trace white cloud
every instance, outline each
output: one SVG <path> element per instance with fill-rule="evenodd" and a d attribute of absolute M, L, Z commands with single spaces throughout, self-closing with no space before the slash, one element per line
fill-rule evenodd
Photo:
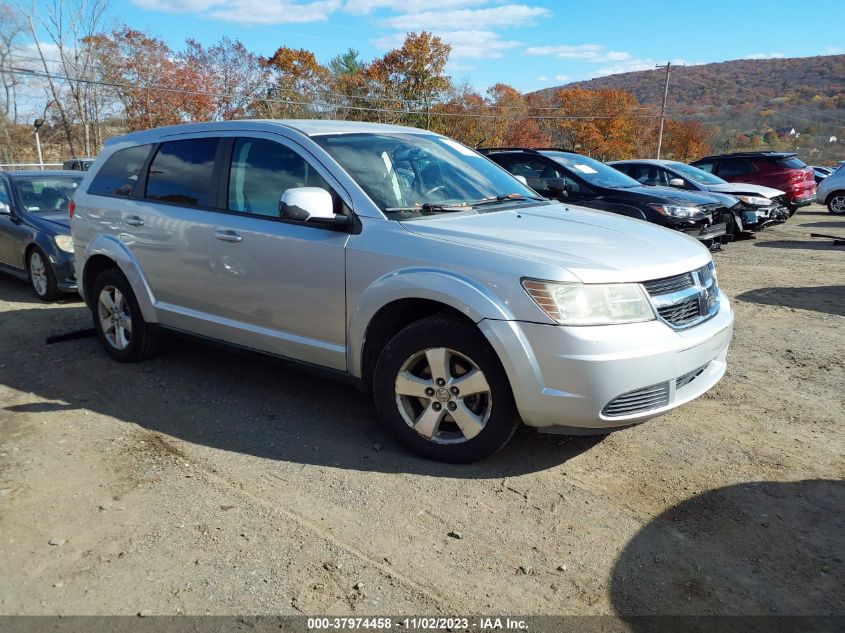
<path fill-rule="evenodd" d="M 211 19 L 242 24 L 273 24 L 318 22 L 327 20 L 329 15 L 341 8 L 341 0 L 313 0 L 304 2 L 297 0 L 131 0 L 137 5 L 145 9 L 174 14 L 194 13 Z"/>
<path fill-rule="evenodd" d="M 547 76 L 543 75 L 537 77 L 537 81 L 539 81 L 545 83 L 549 81 L 549 79 Z"/>
<path fill-rule="evenodd" d="M 497 32 L 485 30 L 457 30 L 455 31 L 433 31 L 432 34 L 437 36 L 452 46 L 451 59 L 472 59 L 501 58 L 505 50 L 519 47 L 521 42 L 502 40 Z M 380 50 L 388 50 L 401 47 L 406 35 L 404 32 L 398 32 L 387 36 L 373 40 L 373 45 Z"/>
<path fill-rule="evenodd" d="M 561 82 L 566 82 L 570 80 L 570 76 L 563 74 L 556 74 L 554 77 L 555 80 Z"/>
<path fill-rule="evenodd" d="M 551 16 L 550 12 L 546 8 L 523 5 L 510 4 L 496 7 L 480 9 L 465 9 L 446 11 L 428 11 L 409 13 L 385 19 L 383 25 L 392 28 L 409 31 L 439 29 L 443 30 L 462 29 L 469 25 L 477 29 L 487 29 L 493 27 L 508 27 L 521 26 L 535 23 L 537 18 Z"/>
<path fill-rule="evenodd" d="M 654 69 L 657 65 L 661 64 L 665 65 L 665 61 L 648 58 L 635 58 L 599 68 L 592 74 L 599 77 L 616 74 Z M 674 66 L 689 66 L 698 64 L 688 62 L 683 59 L 674 59 L 670 62 Z"/>
<path fill-rule="evenodd" d="M 781 58 L 785 57 L 783 53 L 777 52 L 771 53 L 757 53 L 751 54 L 746 56 L 746 59 L 774 59 Z"/>
<path fill-rule="evenodd" d="M 631 59 L 631 55 L 627 52 L 615 51 L 606 51 L 604 46 L 595 44 L 583 44 L 581 45 L 562 45 L 529 47 L 525 52 L 530 55 L 541 56 L 553 56 L 560 59 L 573 59 L 584 60 L 592 62 L 601 63 L 612 61 L 622 61 Z"/>
<path fill-rule="evenodd" d="M 401 12 L 417 12 L 425 10 L 429 11 L 439 9 L 452 10 L 469 6 L 485 5 L 489 0 L 406 0 L 401 3 Z M 391 9 L 396 10 L 399 3 L 395 0 L 347 0 L 343 8 L 346 12 L 358 15 L 365 15 L 379 9 Z"/>
<path fill-rule="evenodd" d="M 841 54 L 845 53 L 845 49 L 841 47 L 837 46 L 827 46 L 824 50 L 825 54 L 834 55 Z"/>

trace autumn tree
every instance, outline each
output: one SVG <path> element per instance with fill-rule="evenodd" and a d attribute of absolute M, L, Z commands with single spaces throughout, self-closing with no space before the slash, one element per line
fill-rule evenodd
<path fill-rule="evenodd" d="M 665 157 L 684 162 L 688 162 L 709 154 L 711 149 L 709 142 L 710 132 L 700 121 L 688 120 L 683 121 L 667 119 L 664 125 L 663 153 Z"/>
<path fill-rule="evenodd" d="M 104 81 L 113 85 L 116 95 L 123 107 L 128 130 L 135 130 L 212 118 L 215 107 L 200 70 L 179 62 L 177 55 L 161 40 L 129 27 L 125 27 L 108 35 L 99 35 L 86 39 L 86 44 L 96 52 L 98 68 Z"/>
<path fill-rule="evenodd" d="M 432 129 L 472 147 L 477 147 L 484 143 L 488 135 L 487 128 L 490 122 L 484 115 L 486 102 L 482 96 L 467 83 L 450 87 L 447 94 L 442 101 L 433 107 L 432 122 Z"/>
<path fill-rule="evenodd" d="M 246 116 L 258 93 L 266 86 L 269 76 L 269 71 L 261 62 L 260 57 L 251 52 L 238 40 L 232 40 L 228 37 L 223 37 L 219 42 L 206 48 L 196 40 L 190 39 L 186 40 L 186 49 L 181 56 L 181 63 L 195 75 L 203 91 L 211 94 L 211 107 L 208 118 L 212 120 L 231 120 Z"/>
<path fill-rule="evenodd" d="M 451 46 L 439 37 L 424 31 L 420 33 L 407 33 L 402 47 L 390 51 L 370 65 L 369 76 L 374 81 L 381 96 L 395 99 L 394 105 L 399 109 L 415 111 L 419 115 L 410 117 L 407 121 L 431 128 L 431 109 L 442 94 L 450 88 L 450 81 L 444 70 L 451 51 Z"/>
<path fill-rule="evenodd" d="M 317 103 L 321 93 L 326 91 L 330 71 L 318 63 L 313 53 L 305 49 L 294 49 L 280 46 L 272 56 L 261 60 L 262 65 L 270 74 L 270 85 L 267 91 L 267 99 L 258 99 L 254 106 L 255 111 L 272 118 L 293 118 L 311 116 L 317 114 L 312 104 Z"/>
<path fill-rule="evenodd" d="M 368 65 L 361 57 L 357 50 L 350 48 L 345 52 L 331 59 L 327 65 L 330 77 L 330 90 L 329 101 L 335 105 L 335 117 L 351 120 L 369 120 L 373 119 L 371 108 L 378 105 L 378 100 L 371 99 L 370 92 L 370 80 L 368 74 Z"/>

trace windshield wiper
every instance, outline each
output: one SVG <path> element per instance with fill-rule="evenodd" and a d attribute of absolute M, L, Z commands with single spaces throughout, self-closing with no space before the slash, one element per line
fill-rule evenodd
<path fill-rule="evenodd" d="M 466 204 L 441 204 L 423 203 L 422 205 L 407 207 L 395 207 L 385 208 L 384 211 L 388 213 L 395 212 L 417 212 L 425 214 L 440 212 L 456 212 L 465 211 L 471 208 Z"/>
<path fill-rule="evenodd" d="M 544 201 L 546 199 L 538 196 L 525 196 L 521 194 L 511 193 L 513 194 L 504 194 L 493 197 L 489 197 L 478 200 L 465 203 L 468 207 L 474 207 L 510 201 L 525 201 L 529 200 Z"/>

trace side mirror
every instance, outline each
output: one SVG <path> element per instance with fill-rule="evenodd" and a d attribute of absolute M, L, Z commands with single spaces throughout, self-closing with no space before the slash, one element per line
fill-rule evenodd
<path fill-rule="evenodd" d="M 12 214 L 11 213 L 10 208 L 8 204 L 4 202 L 0 202 L 0 215 L 4 215 L 8 216 Z"/>
<path fill-rule="evenodd" d="M 570 191 L 570 187 L 564 178 L 551 178 L 545 180 L 546 187 L 554 193 L 565 198 L 569 196 Z"/>
<path fill-rule="evenodd" d="M 514 177 L 521 183 L 526 186 L 528 186 L 528 182 L 525 176 L 519 175 L 515 175 Z"/>
<path fill-rule="evenodd" d="M 279 206 L 281 217 L 317 223 L 328 224 L 345 225 L 349 218 L 343 215 L 334 214 L 334 202 L 331 194 L 324 189 L 317 187 L 298 187 L 285 190 L 281 197 Z"/>
<path fill-rule="evenodd" d="M 677 178 L 677 177 L 669 180 L 669 185 L 673 187 L 682 188 L 686 187 L 685 186 L 685 181 L 681 178 Z"/>

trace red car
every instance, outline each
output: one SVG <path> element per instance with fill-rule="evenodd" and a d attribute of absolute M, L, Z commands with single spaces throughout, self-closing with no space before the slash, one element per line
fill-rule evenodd
<path fill-rule="evenodd" d="M 816 185 L 813 170 L 796 157 L 795 153 L 764 151 L 760 152 L 743 152 L 705 157 L 691 164 L 712 173 L 730 182 L 758 184 L 781 190 L 786 193 L 786 200 L 791 216 L 799 208 L 813 203 L 816 198 Z"/>

